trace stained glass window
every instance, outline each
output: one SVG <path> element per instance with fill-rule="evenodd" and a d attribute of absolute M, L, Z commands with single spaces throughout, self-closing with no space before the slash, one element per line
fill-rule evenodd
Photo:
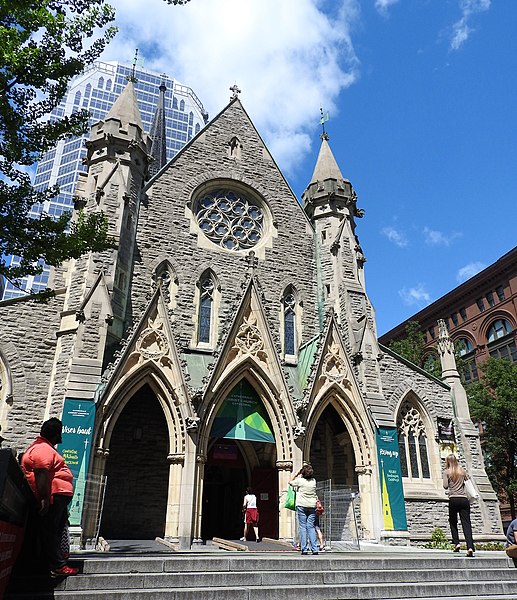
<path fill-rule="evenodd" d="M 294 355 L 295 353 L 295 300 L 294 294 L 288 292 L 284 297 L 283 301 L 284 307 L 284 353 L 290 355 Z"/>
<path fill-rule="evenodd" d="M 199 310 L 199 328 L 198 341 L 202 343 L 209 343 L 210 339 L 212 316 L 213 299 L 214 285 L 212 279 L 208 276 L 201 281 L 200 288 L 201 292 Z"/>
<path fill-rule="evenodd" d="M 208 193 L 198 201 L 196 215 L 199 226 L 207 238 L 219 246 L 234 251 L 251 248 L 262 238 L 264 217 L 262 209 L 244 195 L 227 189 Z"/>
<path fill-rule="evenodd" d="M 416 479 L 430 479 L 430 470 L 425 427 L 420 413 L 410 401 L 406 400 L 401 407 L 397 421 L 397 425 L 399 438 L 399 448 L 402 476 L 407 478 Z"/>

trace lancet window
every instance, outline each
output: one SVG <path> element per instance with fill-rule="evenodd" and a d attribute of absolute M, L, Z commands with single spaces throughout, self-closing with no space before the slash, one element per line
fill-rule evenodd
<path fill-rule="evenodd" d="M 426 429 L 421 415 L 415 406 L 410 402 L 406 400 L 401 407 L 397 422 L 399 441 L 399 453 L 401 466 L 402 476 L 414 480 L 428 479 L 431 478 L 428 451 Z"/>
<path fill-rule="evenodd" d="M 198 343 L 209 344 L 211 340 L 211 335 L 213 320 L 213 313 L 215 286 L 214 281 L 210 274 L 206 274 L 201 279 L 199 285 L 199 291 L 200 295 L 199 304 L 198 327 Z"/>

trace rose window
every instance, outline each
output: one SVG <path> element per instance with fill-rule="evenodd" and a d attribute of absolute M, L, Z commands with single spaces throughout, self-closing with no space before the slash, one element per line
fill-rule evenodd
<path fill-rule="evenodd" d="M 240 250 L 250 248 L 256 245 L 263 235 L 264 214 L 262 209 L 245 196 L 230 190 L 218 190 L 207 194 L 198 201 L 197 208 L 197 221 L 200 228 L 208 239 L 227 250 Z"/>

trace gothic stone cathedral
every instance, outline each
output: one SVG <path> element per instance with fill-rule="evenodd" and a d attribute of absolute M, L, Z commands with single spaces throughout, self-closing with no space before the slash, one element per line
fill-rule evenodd
<path fill-rule="evenodd" d="M 130 82 L 105 119 L 92 127 L 86 170 L 78 184 L 75 206 L 105 211 L 118 246 L 114 250 L 69 261 L 52 274 L 56 297 L 42 305 L 29 297 L 0 302 L 0 425 L 5 444 L 19 451 L 26 448 L 48 416 L 61 416 L 67 398 L 96 407 L 88 452 L 90 479 L 107 476 L 101 535 L 126 539 L 163 537 L 184 549 L 216 536 L 234 540 L 241 532 L 240 506 L 246 485 L 254 486 L 261 511 L 261 535 L 289 539 L 295 534 L 294 513 L 281 507 L 289 478 L 306 461 L 312 462 L 318 480 L 357 490 L 359 537 L 393 544 L 422 543 L 438 525 L 447 530 L 447 499 L 441 484 L 442 458 L 454 447 L 481 493 L 473 512 L 473 528 L 477 539 L 495 539 L 501 531 L 497 500 L 486 476 L 476 428 L 472 426 L 447 331 L 442 327 L 440 345 L 444 381 L 433 378 L 377 342 L 374 310 L 364 289 L 364 257 L 355 232 L 357 219 L 363 216 L 351 183 L 343 177 L 324 135 L 317 163 L 300 205 L 237 97 L 168 163 L 149 166 L 154 150 L 144 129 Z M 380 439 L 388 431 L 397 431 L 396 443 L 394 478 L 384 472 Z M 398 476 L 400 495 L 397 518 L 391 516 L 386 489 Z M 443 440 L 439 423 L 453 424 L 453 439 Z M 81 525 L 87 536 L 93 526 L 83 514 Z"/>

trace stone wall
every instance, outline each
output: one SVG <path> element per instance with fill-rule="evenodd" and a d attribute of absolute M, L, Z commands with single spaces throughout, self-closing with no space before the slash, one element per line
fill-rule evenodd
<path fill-rule="evenodd" d="M 196 282 L 205 269 L 212 268 L 220 284 L 221 300 L 219 319 L 219 341 L 225 324 L 233 319 L 235 301 L 241 297 L 248 264 L 244 255 L 248 253 L 225 251 L 200 238 L 188 206 L 192 196 L 198 186 L 215 178 L 235 180 L 258 191 L 268 205 L 272 215 L 270 238 L 255 271 L 265 293 L 265 306 L 273 333 L 278 333 L 282 292 L 289 283 L 295 286 L 303 306 L 303 326 L 301 344 L 311 338 L 317 330 L 313 245 L 313 232 L 305 214 L 239 103 L 235 103 L 224 113 L 214 120 L 204 134 L 196 139 L 179 154 L 171 166 L 152 184 L 140 209 L 132 289 L 132 317 L 138 318 L 146 304 L 153 271 L 162 260 L 168 259 L 172 265 L 178 280 L 177 301 L 173 316 L 175 332 L 183 345 L 189 345 L 192 341 L 196 314 L 194 303 Z M 228 157 L 228 142 L 236 134 L 242 144 L 241 159 Z"/>
<path fill-rule="evenodd" d="M 59 323 L 59 315 L 63 302 L 63 296 L 58 296 L 45 303 L 24 299 L 8 300 L 0 303 L 0 352 L 7 364 L 11 379 L 12 397 L 7 399 L 7 405 L 1 406 L 1 414 L 5 416 L 1 426 L 1 434 L 4 439 L 3 445 L 19 451 L 25 450 L 39 432 L 44 416 L 51 381 L 51 377 L 57 341 L 56 335 Z M 52 416 L 60 416 L 57 412 Z"/>

